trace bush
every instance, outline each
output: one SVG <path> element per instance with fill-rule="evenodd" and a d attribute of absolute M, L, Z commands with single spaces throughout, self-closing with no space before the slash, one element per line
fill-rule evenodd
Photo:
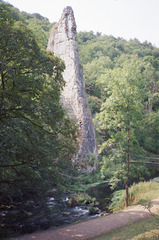
<path fill-rule="evenodd" d="M 159 183 L 159 177 L 155 177 L 157 178 L 153 178 L 152 181 L 152 182 Z"/>
<path fill-rule="evenodd" d="M 93 215 L 98 213 L 99 211 L 99 209 L 95 207 L 91 206 L 89 208 L 89 215 Z"/>
<path fill-rule="evenodd" d="M 125 204 L 124 200 L 125 198 L 125 190 L 119 190 L 114 192 L 112 200 L 111 199 L 112 203 L 111 203 L 109 208 L 110 210 L 111 211 L 117 211 L 124 208 Z"/>
<path fill-rule="evenodd" d="M 89 205 L 94 206 L 95 204 L 96 199 L 95 198 L 91 198 L 88 194 L 85 193 L 81 193 L 77 195 L 72 197 L 72 198 L 69 199 L 69 203 L 70 207 L 73 207 L 79 205 Z"/>

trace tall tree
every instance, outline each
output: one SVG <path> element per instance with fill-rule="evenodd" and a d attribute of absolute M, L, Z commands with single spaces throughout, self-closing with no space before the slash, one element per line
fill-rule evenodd
<path fill-rule="evenodd" d="M 124 174 L 126 194 L 126 198 L 125 205 L 128 206 L 128 192 L 130 169 L 130 160 L 139 152 L 140 148 L 135 132 L 138 128 L 142 121 L 144 116 L 144 108 L 145 90 L 144 92 L 145 83 L 142 72 L 145 67 L 141 60 L 135 59 L 130 60 L 132 61 L 125 62 L 121 68 L 117 68 L 113 70 L 108 71 L 108 73 L 104 83 L 106 91 L 109 96 L 103 104 L 100 112 L 97 116 L 98 125 L 100 130 L 105 130 L 107 133 L 107 141 L 104 142 L 101 147 L 101 151 L 105 151 L 109 155 L 109 159 L 118 167 L 118 171 L 122 174 Z"/>
<path fill-rule="evenodd" d="M 25 200 L 29 198 L 38 199 L 44 196 L 47 190 L 59 184 L 60 174 L 64 171 L 70 171 L 71 157 L 75 150 L 76 139 L 75 138 L 75 125 L 65 114 L 65 112 L 60 102 L 60 92 L 64 85 L 64 81 L 62 75 L 64 68 L 64 63 L 50 52 L 41 51 L 31 31 L 21 22 L 15 21 L 12 17 L 12 13 L 10 6 L 2 3 L 0 6 L 0 97 L 0 138 L 1 145 L 0 164 L 0 182 L 1 186 L 0 191 L 0 196 L 1 202 L 13 202 L 17 199 Z"/>

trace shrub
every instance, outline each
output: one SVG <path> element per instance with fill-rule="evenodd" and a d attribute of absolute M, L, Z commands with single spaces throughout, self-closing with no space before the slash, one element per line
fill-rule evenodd
<path fill-rule="evenodd" d="M 91 198 L 88 194 L 84 193 L 79 193 L 81 194 L 78 194 L 69 199 L 69 203 L 70 207 L 73 207 L 79 205 L 87 205 L 85 204 L 89 205 L 94 206 L 95 204 L 96 199 L 95 198 Z"/>

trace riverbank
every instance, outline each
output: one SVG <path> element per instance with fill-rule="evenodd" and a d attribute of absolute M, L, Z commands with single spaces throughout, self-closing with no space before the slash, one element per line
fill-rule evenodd
<path fill-rule="evenodd" d="M 19 203 L 15 206 L 7 207 L 9 206 L 1 206 L 4 208 L 0 208 L 0 214 L 1 218 L 0 223 L 0 239 L 21 235 L 28 234 L 49 229 L 50 227 L 55 228 L 59 227 L 63 227 L 76 222 L 92 219 L 100 214 L 107 212 L 108 206 L 111 199 L 109 198 L 110 194 L 110 189 L 106 182 L 101 183 L 88 185 L 87 191 L 82 191 L 69 193 L 69 192 L 62 195 L 56 194 L 55 191 L 49 193 L 45 201 L 40 204 L 36 204 L 33 202 L 26 202 L 26 204 Z"/>
<path fill-rule="evenodd" d="M 130 207 L 118 213 L 111 214 L 107 216 L 100 217 L 83 222 L 78 223 L 73 225 L 62 228 L 61 228 L 54 230 L 48 230 L 48 231 L 31 234 L 29 234 L 19 237 L 14 238 L 10 238 L 10 240 L 29 240 L 33 239 L 42 240 L 75 240 L 83 240 L 91 238 L 107 232 L 112 230 L 113 229 L 126 225 L 130 222 L 134 222 L 147 217 L 151 216 L 151 214 L 147 209 L 140 205 L 135 205 L 137 206 Z M 152 213 L 156 213 L 158 212 L 159 204 L 159 197 L 152 201 L 152 206 L 151 211 Z"/>

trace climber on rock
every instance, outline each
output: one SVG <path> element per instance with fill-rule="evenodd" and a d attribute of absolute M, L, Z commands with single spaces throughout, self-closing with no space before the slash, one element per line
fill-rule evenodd
<path fill-rule="evenodd" d="M 65 31 L 68 31 L 68 29 L 66 25 L 65 27 Z"/>
<path fill-rule="evenodd" d="M 81 128 L 83 124 L 81 120 L 79 120 L 79 124 L 80 128 Z"/>

